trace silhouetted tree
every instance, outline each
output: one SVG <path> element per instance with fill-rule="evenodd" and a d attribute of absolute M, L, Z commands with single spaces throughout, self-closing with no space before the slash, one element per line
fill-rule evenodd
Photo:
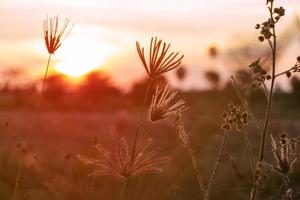
<path fill-rule="evenodd" d="M 294 76 L 291 80 L 292 90 L 294 98 L 298 101 L 299 99 L 300 101 L 300 82 L 299 78 L 295 77 Z"/>
<path fill-rule="evenodd" d="M 106 102 L 104 101 L 108 98 L 116 97 L 120 97 L 122 93 L 120 89 L 113 85 L 113 84 L 110 78 L 106 75 L 100 72 L 92 72 L 87 75 L 86 75 L 85 79 L 81 85 L 79 85 L 78 90 L 80 96 L 83 102 L 87 101 L 100 104 L 101 103 Z"/>
<path fill-rule="evenodd" d="M 129 94 L 130 98 L 131 98 L 135 101 L 134 102 L 141 104 L 143 102 L 145 94 L 147 89 L 148 83 L 148 79 L 146 78 L 143 79 L 133 84 L 132 88 Z M 166 85 L 167 83 L 167 79 L 163 76 L 158 77 L 153 83 L 151 88 L 150 89 L 149 94 L 153 94 L 157 86 L 158 87 L 162 87 Z M 151 98 L 148 98 L 149 102 Z"/>
<path fill-rule="evenodd" d="M 176 77 L 179 78 L 177 79 L 181 81 L 185 79 L 186 75 L 186 70 L 184 66 L 181 66 L 177 68 L 176 71 Z"/>
<path fill-rule="evenodd" d="M 48 76 L 46 83 L 44 96 L 49 102 L 56 103 L 62 100 L 65 96 L 67 92 L 68 88 L 68 86 L 63 76 L 58 74 L 56 74 L 54 75 Z"/>
<path fill-rule="evenodd" d="M 210 46 L 208 49 L 208 53 L 211 58 L 213 59 L 217 57 L 218 55 L 218 48 L 215 46 Z"/>
<path fill-rule="evenodd" d="M 206 71 L 205 74 L 206 79 L 207 79 L 213 88 L 214 89 L 218 88 L 220 81 L 220 77 L 218 73 L 214 71 Z"/>

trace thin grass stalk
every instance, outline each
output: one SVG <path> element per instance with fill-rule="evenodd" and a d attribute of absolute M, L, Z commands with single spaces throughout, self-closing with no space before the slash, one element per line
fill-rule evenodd
<path fill-rule="evenodd" d="M 47 64 L 46 69 L 43 80 L 42 89 L 40 93 L 36 107 L 35 107 L 31 122 L 31 124 L 27 135 L 25 138 L 24 146 L 26 150 L 26 148 L 29 142 L 32 135 L 32 130 L 34 126 L 36 119 L 36 117 L 40 108 L 41 103 L 43 98 L 45 89 L 46 81 L 48 74 L 50 64 L 52 56 L 52 54 L 49 54 Z M 24 161 L 23 162 L 24 157 L 23 156 L 20 160 L 18 168 L 14 189 L 12 200 L 14 200 L 16 199 L 17 191 L 19 185 L 20 177 L 22 172 Z"/>
<path fill-rule="evenodd" d="M 129 176 L 126 180 L 126 182 L 125 182 L 123 190 L 119 198 L 119 200 L 127 200 L 128 196 L 128 191 L 130 180 Z"/>
<path fill-rule="evenodd" d="M 209 196 L 211 189 L 212 186 L 218 169 L 220 164 L 220 163 L 223 153 L 228 137 L 228 133 L 225 131 L 222 138 L 221 144 L 219 148 L 217 159 L 215 163 L 215 165 L 213 171 L 209 180 L 209 182 L 205 193 L 204 200 L 208 200 L 209 198 Z"/>
<path fill-rule="evenodd" d="M 269 96 L 266 84 L 264 83 L 266 82 L 262 82 L 264 93 L 266 97 L 267 101 L 268 103 L 269 101 Z"/>
<path fill-rule="evenodd" d="M 236 93 L 242 104 L 246 110 L 249 114 L 251 118 L 251 120 L 259 131 L 260 131 L 262 135 L 263 134 L 263 130 L 261 126 L 259 125 L 258 120 L 257 120 L 249 106 L 248 102 L 246 98 L 242 93 L 241 90 L 237 84 L 235 79 L 232 76 L 233 84 L 234 89 L 235 87 Z"/>
<path fill-rule="evenodd" d="M 150 78 L 148 82 L 146 92 L 144 97 L 142 109 L 139 119 L 138 126 L 136 130 L 134 139 L 132 151 L 131 157 L 132 161 L 134 159 L 134 155 L 136 150 L 137 143 L 139 135 L 140 129 L 142 126 L 142 121 L 143 123 L 146 107 L 147 98 L 148 98 L 153 81 L 151 78 Z M 124 188 L 125 188 L 123 193 L 120 197 L 121 200 L 122 200 L 123 197 L 122 197 L 124 194 L 124 200 L 128 199 L 127 198 L 129 185 L 130 179 L 130 177 L 129 176 L 126 180 Z"/>
<path fill-rule="evenodd" d="M 205 190 L 204 183 L 203 179 L 200 173 L 198 165 L 195 154 L 195 150 L 194 152 L 191 148 L 189 151 L 189 153 L 191 157 L 194 170 L 196 174 L 197 180 L 201 190 L 202 195 L 206 194 L 205 193 Z"/>
<path fill-rule="evenodd" d="M 249 156 L 249 160 L 251 168 L 252 176 L 254 183 L 255 185 L 255 166 L 254 161 L 253 152 L 250 141 L 248 134 L 244 128 L 241 129 L 243 134 L 245 143 L 247 146 Z"/>
<path fill-rule="evenodd" d="M 192 146 L 188 135 L 186 132 L 182 118 L 180 112 L 179 114 L 179 118 L 177 122 L 178 123 L 177 127 L 179 132 L 180 137 L 184 144 L 184 146 L 187 150 L 191 158 L 194 171 L 195 171 L 196 176 L 201 192 L 202 196 L 204 196 L 205 192 L 204 182 L 200 172 L 199 169 L 199 167 L 196 158 L 195 151 Z"/>
<path fill-rule="evenodd" d="M 140 116 L 137 129 L 136 129 L 134 141 L 132 151 L 132 160 L 133 158 L 136 150 L 137 140 L 138 142 L 139 131 L 141 127 L 141 123 L 142 123 L 144 118 L 146 107 L 147 98 L 148 98 L 152 84 L 153 83 L 152 79 L 149 79 L 147 86 L 146 92 L 144 98 L 143 102 L 142 111 L 140 115 Z"/>
<path fill-rule="evenodd" d="M 95 190 L 96 178 L 97 177 L 93 176 L 92 175 L 91 184 L 90 199 L 92 200 L 96 199 L 94 198 L 95 196 Z"/>

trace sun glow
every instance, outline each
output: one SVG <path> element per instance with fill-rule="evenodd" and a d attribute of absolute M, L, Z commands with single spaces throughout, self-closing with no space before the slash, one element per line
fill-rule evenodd
<path fill-rule="evenodd" d="M 108 57 L 116 52 L 116 48 L 112 45 L 102 41 L 96 39 L 84 37 L 71 37 L 67 38 L 63 45 L 63 47 L 59 53 L 58 58 L 58 62 L 54 65 L 54 69 L 59 72 L 68 76 L 73 77 L 79 77 L 104 66 L 107 61 Z"/>

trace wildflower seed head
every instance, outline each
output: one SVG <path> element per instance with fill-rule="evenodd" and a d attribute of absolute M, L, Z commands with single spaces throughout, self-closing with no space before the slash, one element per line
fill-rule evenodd
<path fill-rule="evenodd" d="M 271 134 L 271 139 L 273 152 L 274 158 L 275 156 L 276 163 L 273 167 L 273 169 L 277 172 L 282 175 L 287 176 L 290 172 L 297 160 L 297 140 L 294 138 L 289 138 L 286 133 L 282 133 L 279 138 L 279 141 L 275 141 L 275 140 Z"/>
<path fill-rule="evenodd" d="M 233 124 L 235 124 L 236 128 L 237 131 L 241 131 L 241 130 L 248 122 L 248 113 L 246 112 L 242 112 L 239 106 L 233 105 L 235 104 L 230 103 L 228 106 L 228 110 L 223 113 L 222 117 L 224 121 L 224 122 L 222 125 L 222 129 L 224 129 L 226 131 L 230 131 Z"/>
<path fill-rule="evenodd" d="M 47 16 L 43 23 L 43 27 L 45 43 L 49 54 L 54 54 L 59 47 L 61 46 L 63 41 L 67 36 L 70 33 L 71 29 L 69 26 L 69 21 L 70 20 L 66 19 L 61 27 L 59 27 L 59 18 L 58 16 L 50 17 L 50 18 Z"/>
<path fill-rule="evenodd" d="M 174 103 L 174 99 L 177 93 L 176 91 L 173 91 L 168 88 L 168 86 L 165 86 L 162 90 L 157 87 L 152 99 L 150 107 L 150 113 L 149 111 L 151 121 L 154 122 L 173 116 L 174 116 L 175 113 L 179 111 L 180 113 L 186 110 L 187 109 L 186 104 L 183 100 L 180 100 Z"/>
<path fill-rule="evenodd" d="M 147 139 L 137 150 L 132 157 L 127 141 L 123 138 L 118 141 L 114 148 L 111 150 L 100 144 L 95 145 L 96 149 L 100 152 L 101 156 L 99 159 L 88 158 L 84 156 L 78 155 L 78 159 L 86 164 L 95 166 L 95 171 L 90 174 L 90 176 L 99 176 L 110 175 L 115 176 L 121 178 L 126 178 L 140 175 L 148 173 L 158 173 L 162 171 L 158 166 L 169 159 L 159 155 L 161 149 L 157 148 L 150 148 L 153 139 Z"/>
<path fill-rule="evenodd" d="M 258 59 L 249 65 L 249 66 L 252 70 L 253 71 L 253 75 L 252 79 L 253 79 L 251 84 L 251 88 L 255 89 L 261 86 L 266 80 L 270 80 L 271 78 L 271 76 L 264 70 L 260 64 L 260 59 Z"/>
<path fill-rule="evenodd" d="M 180 66 L 182 67 L 178 67 L 176 71 L 176 75 L 179 80 L 181 81 L 185 79 L 186 75 L 186 70 L 184 66 Z"/>
<path fill-rule="evenodd" d="M 255 28 L 261 31 L 260 32 L 259 40 L 262 42 L 265 40 L 271 41 L 269 40 L 273 37 L 274 37 L 273 33 L 274 33 L 273 29 L 275 28 L 275 24 L 280 20 L 281 16 L 282 18 L 285 14 L 285 9 L 282 7 L 274 7 L 273 2 L 274 4 L 273 0 L 267 0 L 267 3 L 266 3 L 271 14 L 270 18 L 269 18 L 264 22 L 260 24 L 256 24 Z"/>
<path fill-rule="evenodd" d="M 274 8 L 274 13 L 279 14 L 277 15 L 281 17 L 285 15 L 285 9 L 282 7 L 278 7 L 280 8 Z"/>
<path fill-rule="evenodd" d="M 151 38 L 150 47 L 149 60 L 147 64 L 147 62 L 145 54 L 144 47 L 141 47 L 139 42 L 136 42 L 137 51 L 144 67 L 150 79 L 155 79 L 160 76 L 160 75 L 173 69 L 174 69 L 180 65 L 182 60 L 184 56 L 182 54 L 180 57 L 179 52 L 175 53 L 176 52 L 169 52 L 170 46 L 171 45 L 166 43 L 161 40 L 158 40 L 156 36 L 155 38 Z"/>

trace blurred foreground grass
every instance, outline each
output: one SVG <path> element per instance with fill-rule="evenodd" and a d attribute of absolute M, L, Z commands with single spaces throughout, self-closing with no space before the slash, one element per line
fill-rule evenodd
<path fill-rule="evenodd" d="M 74 199 L 93 199 L 114 200 L 118 198 L 118 194 L 122 189 L 123 180 L 110 177 L 99 177 L 93 178 L 87 176 L 92 169 L 84 165 L 75 158 L 77 154 L 89 155 L 96 158 L 98 153 L 93 146 L 95 140 L 105 145 L 109 145 L 111 139 L 110 134 L 111 125 L 116 128 L 117 137 L 125 137 L 132 141 L 133 134 L 136 127 L 137 114 L 135 110 L 129 111 L 120 110 L 107 113 L 73 112 L 69 113 L 57 112 L 43 112 L 39 114 L 28 149 L 22 149 L 22 142 L 26 132 L 29 128 L 31 113 L 22 111 L 6 112 L 0 112 L 1 127 L 0 132 L 0 199 L 10 199 L 11 197 L 20 156 L 25 153 L 25 169 L 21 178 L 19 199 L 57 200 Z M 161 174 L 146 175 L 132 179 L 130 187 L 130 192 L 134 199 L 152 200 L 185 199 L 198 199 L 198 188 L 189 158 L 178 140 L 176 130 L 171 121 L 164 122 L 152 125 L 151 136 L 143 132 L 142 137 L 153 137 L 155 144 L 162 148 L 162 154 L 169 156 L 171 160 L 163 166 L 163 170 Z M 247 156 L 247 151 L 244 144 L 242 135 L 234 131 L 230 136 L 225 155 L 222 161 L 212 193 L 213 199 L 239 199 L 249 194 L 251 186 L 251 176 Z M 215 159 L 222 132 L 220 125 L 220 109 L 215 110 L 211 108 L 196 106 L 194 110 L 190 109 L 184 116 L 187 129 L 192 139 L 203 176 L 207 180 Z M 291 117 L 287 117 L 283 114 L 284 110 L 276 110 L 273 115 L 274 120 L 272 125 L 271 133 L 275 135 L 279 134 L 283 131 L 287 131 L 290 135 L 296 136 L 300 127 L 299 120 L 296 114 L 290 114 Z M 249 132 L 254 148 L 254 155 L 258 150 L 259 133 L 250 124 Z M 292 176 L 294 187 L 300 187 L 300 167 L 298 163 Z M 270 173 L 269 180 L 271 184 L 266 193 L 273 193 L 280 184 Z M 272 162 L 273 156 L 269 153 L 268 161 Z"/>

